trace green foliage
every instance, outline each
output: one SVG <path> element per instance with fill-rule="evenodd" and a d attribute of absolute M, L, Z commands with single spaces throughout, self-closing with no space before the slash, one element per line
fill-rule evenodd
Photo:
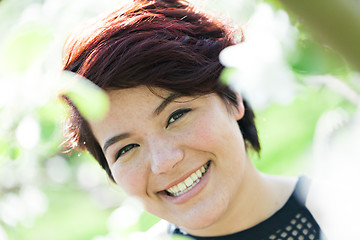
<path fill-rule="evenodd" d="M 62 80 L 66 86 L 62 93 L 71 99 L 71 100 L 80 112 L 86 119 L 91 120 L 100 120 L 106 113 L 109 107 L 109 101 L 106 93 L 100 88 L 87 79 L 69 72 L 64 72 L 63 75 Z"/>
<path fill-rule="evenodd" d="M 340 107 L 345 107 L 350 104 L 343 101 L 342 97 L 326 89 L 320 90 L 308 87 L 302 91 L 294 101 L 289 105 L 284 105 L 274 104 L 264 111 L 257 113 L 256 122 L 258 129 L 262 147 L 261 158 L 255 161 L 256 167 L 263 171 L 274 174 L 281 174 L 285 173 L 291 175 L 296 175 L 302 172 L 308 172 L 311 167 L 311 158 L 308 154 L 312 145 L 312 141 L 318 120 L 321 115 L 328 110 Z"/>
<path fill-rule="evenodd" d="M 76 188 L 69 185 L 65 185 L 61 186 L 54 186 L 50 188 L 44 189 L 47 196 L 49 196 L 50 207 L 48 211 L 34 222 L 34 227 L 28 227 L 8 228 L 10 239 L 39 239 L 68 240 L 90 239 L 95 235 L 104 234 L 104 236 L 107 232 L 106 224 L 108 215 L 111 211 L 99 208 L 95 202 L 90 200 L 88 195 L 84 192 Z"/>
<path fill-rule="evenodd" d="M 340 55 L 330 48 L 319 43 L 313 40 L 311 36 L 307 33 L 303 32 L 298 39 L 297 44 L 296 51 L 289 57 L 289 61 L 294 71 L 303 74 L 311 75 L 322 74 L 333 74 L 339 76 L 343 76 L 347 74 L 349 70 L 345 62 Z"/>
<path fill-rule="evenodd" d="M 24 73 L 29 67 L 32 64 L 40 58 L 45 52 L 53 39 L 53 29 L 49 26 L 42 23 L 36 22 L 28 22 L 15 28 L 7 37 L 3 45 L 2 61 L 4 64 L 4 68 L 11 72 L 18 73 Z"/>

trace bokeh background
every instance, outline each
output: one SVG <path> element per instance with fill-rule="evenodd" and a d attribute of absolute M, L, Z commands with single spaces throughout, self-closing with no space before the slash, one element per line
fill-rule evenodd
<path fill-rule="evenodd" d="M 36 239 L 75 240 L 146 239 L 134 233 L 148 230 L 158 219 L 144 212 L 139 203 L 128 197 L 118 188 L 108 180 L 106 174 L 87 153 L 64 153 L 61 147 L 63 126 L 66 110 L 56 94 L 64 88 L 64 76 L 60 73 L 62 48 L 67 35 L 76 27 L 90 18 L 121 5 L 126 0 L 0 0 L 0 240 L 32 240 Z M 263 151 L 258 155 L 250 152 L 251 158 L 259 169 L 268 173 L 292 176 L 307 174 L 323 184 L 322 196 L 331 198 L 332 217 L 344 217 L 351 222 L 360 198 L 358 193 L 354 194 L 359 178 L 360 108 L 360 76 L 353 63 L 349 65 L 342 52 L 317 37 L 316 32 L 300 17 L 289 11 L 277 1 L 231 0 L 193 0 L 192 2 L 225 19 L 231 19 L 234 25 L 243 26 L 246 36 L 246 43 L 225 50 L 221 55 L 221 61 L 228 67 L 222 76 L 223 81 L 229 82 L 251 102 L 256 112 L 256 119 Z M 336 238 L 338 233 L 332 229 L 333 239 L 360 239 L 355 226 L 347 225 L 353 231 L 350 238 Z M 92 93 L 93 89 L 83 87 L 85 94 Z M 340 229 L 347 221 L 338 224 L 336 229 Z M 360 29 L 350 29 L 350 33 Z M 105 107 L 99 103 L 98 108 Z"/>

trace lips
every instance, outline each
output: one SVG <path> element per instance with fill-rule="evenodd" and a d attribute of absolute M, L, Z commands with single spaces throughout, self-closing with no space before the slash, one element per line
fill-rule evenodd
<path fill-rule="evenodd" d="M 210 161 L 209 161 L 198 169 L 199 170 L 194 171 L 191 175 L 182 182 L 179 183 L 165 190 L 165 191 L 167 194 L 167 195 L 175 197 L 179 196 L 185 193 L 191 189 L 195 186 L 200 182 L 200 180 L 206 172 L 207 171 L 210 164 Z"/>

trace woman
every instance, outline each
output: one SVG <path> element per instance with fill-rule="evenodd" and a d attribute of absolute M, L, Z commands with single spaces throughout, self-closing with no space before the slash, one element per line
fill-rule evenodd
<path fill-rule="evenodd" d="M 88 150 L 106 171 L 111 179 L 130 195 L 139 199 L 147 211 L 169 222 L 155 227 L 151 232 L 165 232 L 170 225 L 169 234 L 179 234 L 201 239 L 320 239 L 321 229 L 304 204 L 305 200 L 298 196 L 299 188 L 306 185 L 296 179 L 266 175 L 258 172 L 249 159 L 247 153 L 252 149 L 259 152 L 260 148 L 252 110 L 242 97 L 220 81 L 219 77 L 223 68 L 218 59 L 218 55 L 224 48 L 235 44 L 232 30 L 226 25 L 180 0 L 146 1 L 142 0 L 116 11 L 100 20 L 85 27 L 83 31 L 70 37 L 65 48 L 64 69 L 82 75 L 106 91 L 110 100 L 110 110 L 102 121 L 85 121 L 69 98 L 64 96 L 71 110 L 69 121 L 68 143 L 77 143 L 79 148 Z"/>

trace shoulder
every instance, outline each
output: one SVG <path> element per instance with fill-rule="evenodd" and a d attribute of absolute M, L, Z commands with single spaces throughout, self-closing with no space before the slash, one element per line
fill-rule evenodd
<path fill-rule="evenodd" d="M 265 179 L 268 184 L 269 189 L 272 189 L 273 193 L 277 193 L 274 195 L 278 196 L 282 196 L 281 198 L 284 204 L 288 200 L 290 196 L 293 192 L 295 188 L 298 179 L 297 177 L 289 176 L 279 176 L 275 175 L 263 174 L 264 179 Z"/>

